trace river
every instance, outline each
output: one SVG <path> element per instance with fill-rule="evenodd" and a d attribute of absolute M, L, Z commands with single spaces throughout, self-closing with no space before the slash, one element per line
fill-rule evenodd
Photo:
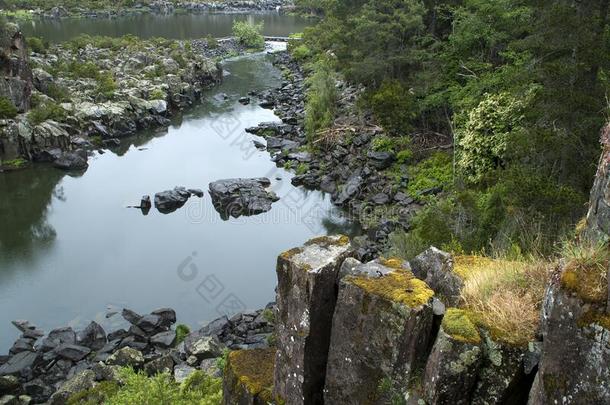
<path fill-rule="evenodd" d="M 93 319 L 108 327 L 114 326 L 120 316 L 106 317 L 124 306 L 144 313 L 160 307 L 172 307 L 178 312 L 179 321 L 195 327 L 221 315 L 261 307 L 274 299 L 276 257 L 282 251 L 301 244 L 313 236 L 332 233 L 350 233 L 356 230 L 330 202 L 329 196 L 290 186 L 292 174 L 276 167 L 266 152 L 257 150 L 251 141 L 256 138 L 243 130 L 261 122 L 278 120 L 271 111 L 252 105 L 243 106 L 236 100 L 251 90 L 265 90 L 281 82 L 280 72 L 272 66 L 268 55 L 259 54 L 224 62 L 229 74 L 222 85 L 205 93 L 204 102 L 175 120 L 167 130 L 143 133 L 124 141 L 118 150 L 95 153 L 90 159 L 90 167 L 83 175 L 68 174 L 41 164 L 22 171 L 0 174 L 0 351 L 5 353 L 19 332 L 9 324 L 12 319 L 27 319 L 45 330 L 65 325 L 80 327 Z M 281 198 L 267 214 L 223 221 L 213 207 L 207 189 L 211 181 L 226 178 L 269 176 L 274 190 Z M 203 199 L 191 198 L 185 207 L 165 216 L 154 209 L 145 217 L 139 210 L 125 207 L 139 203 L 140 196 L 171 189 L 177 185 L 206 190 Z M 229 99 L 220 103 L 212 97 L 219 92 L 228 93 Z"/>
<path fill-rule="evenodd" d="M 246 20 L 255 23 L 264 23 L 263 34 L 267 36 L 287 36 L 291 33 L 301 32 L 311 21 L 300 17 L 285 15 L 273 12 L 261 14 L 171 14 L 167 15 L 157 14 L 142 14 L 111 19 L 107 18 L 76 18 L 54 19 L 37 19 L 20 23 L 21 28 L 25 35 L 41 37 L 51 42 L 59 42 L 68 40 L 82 34 L 110 36 L 114 37 L 130 34 L 143 38 L 160 37 L 172 39 L 196 39 L 211 35 L 215 37 L 231 36 L 233 22 Z"/>

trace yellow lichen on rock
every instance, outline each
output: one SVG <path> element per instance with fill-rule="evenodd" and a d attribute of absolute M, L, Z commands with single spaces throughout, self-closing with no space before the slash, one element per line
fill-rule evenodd
<path fill-rule="evenodd" d="M 401 303 L 413 308 L 426 304 L 435 294 L 424 281 L 418 279 L 409 271 L 397 269 L 387 274 L 379 277 L 355 276 L 346 277 L 346 281 L 351 283 L 370 293 L 381 297 L 395 303 Z"/>
<path fill-rule="evenodd" d="M 344 235 L 338 236 L 323 236 L 314 238 L 306 242 L 304 246 L 318 245 L 323 247 L 327 247 L 332 245 L 339 246 L 344 246 L 350 243 L 349 237 Z"/>
<path fill-rule="evenodd" d="M 255 350 L 241 350 L 230 352 L 228 358 L 228 364 L 229 372 L 233 374 L 241 385 L 247 389 L 250 394 L 254 395 L 267 402 L 271 402 L 273 398 L 273 378 L 276 349 L 257 349 Z"/>
<path fill-rule="evenodd" d="M 564 249 L 566 258 L 566 264 L 563 272 L 561 276 L 561 283 L 562 287 L 577 294 L 584 301 L 590 303 L 606 303 L 608 296 L 607 283 L 608 285 L 607 274 L 610 265 L 610 248 L 607 244 L 591 245 L 584 244 L 578 245 L 574 244 Z"/>
<path fill-rule="evenodd" d="M 478 344 L 481 342 L 481 338 L 477 328 L 470 318 L 466 311 L 454 308 L 449 308 L 443 318 L 442 323 L 442 327 L 445 333 L 452 337 L 454 339 L 458 341 L 473 344 Z"/>

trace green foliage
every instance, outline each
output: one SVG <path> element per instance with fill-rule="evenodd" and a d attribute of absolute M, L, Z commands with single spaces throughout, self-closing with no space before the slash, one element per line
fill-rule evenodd
<path fill-rule="evenodd" d="M 100 74 L 96 77 L 97 87 L 98 94 L 102 96 L 103 99 L 109 99 L 113 98 L 115 90 L 117 89 L 117 84 L 111 72 L 106 71 L 106 72 Z"/>
<path fill-rule="evenodd" d="M 206 41 L 207 45 L 210 49 L 214 49 L 218 48 L 219 45 L 217 39 L 213 36 L 210 34 L 209 33 L 206 37 Z"/>
<path fill-rule="evenodd" d="M 258 50 L 264 49 L 265 43 L 262 33 L 264 27 L 263 23 L 255 24 L 245 21 L 235 21 L 233 27 L 233 34 L 240 43 L 249 49 Z"/>
<path fill-rule="evenodd" d="M 295 47 L 290 50 L 292 57 L 296 60 L 302 62 L 310 58 L 312 54 L 312 53 L 308 46 L 304 44 Z"/>
<path fill-rule="evenodd" d="M 176 327 L 176 343 L 178 344 L 182 342 L 183 342 L 187 335 L 191 332 L 189 327 L 187 325 L 183 324 L 178 324 Z"/>
<path fill-rule="evenodd" d="M 12 101 L 5 97 L 0 97 L 0 119 L 8 119 L 13 118 L 17 115 L 18 111 L 18 110 L 15 106 Z"/>
<path fill-rule="evenodd" d="M 225 348 L 222 353 L 222 356 L 217 359 L 216 366 L 220 371 L 224 373 L 226 367 L 229 354 L 231 352 L 229 349 Z"/>
<path fill-rule="evenodd" d="M 298 175 L 302 175 L 307 173 L 310 169 L 309 165 L 305 163 L 299 163 L 295 171 L 296 174 Z"/>
<path fill-rule="evenodd" d="M 159 88 L 155 88 L 149 95 L 149 100 L 165 100 L 167 97 L 166 92 Z"/>
<path fill-rule="evenodd" d="M 368 100 L 372 110 L 381 124 L 390 134 L 397 135 L 407 134 L 411 128 L 411 120 L 415 118 L 415 98 L 409 89 L 405 88 L 403 84 L 396 80 L 385 80 L 378 89 L 370 96 Z"/>
<path fill-rule="evenodd" d="M 51 120 L 59 122 L 63 122 L 67 118 L 67 114 L 65 110 L 58 104 L 53 102 L 47 102 L 33 108 L 27 115 L 28 121 L 34 125 L 37 125 L 47 120 Z"/>
<path fill-rule="evenodd" d="M 48 50 L 49 44 L 48 42 L 44 41 L 40 38 L 36 37 L 27 37 L 26 41 L 28 46 L 31 51 L 37 53 L 42 54 L 46 54 L 47 50 Z"/>
<path fill-rule="evenodd" d="M 165 373 L 150 377 L 143 373 L 137 373 L 131 369 L 127 368 L 120 371 L 121 381 L 125 383 L 114 393 L 108 395 L 104 403 L 108 405 L 138 405 L 145 404 L 174 405 L 188 405 L 192 404 L 207 405 L 219 405 L 222 400 L 222 383 L 220 379 L 214 378 L 199 370 L 195 371 L 181 384 L 176 384 L 170 375 Z"/>
<path fill-rule="evenodd" d="M 410 172 L 411 176 L 408 187 L 408 193 L 411 197 L 416 198 L 420 197 L 422 192 L 426 190 L 435 188 L 444 189 L 451 185 L 453 178 L 452 158 L 449 154 L 440 152 L 434 154 L 429 158 L 415 165 Z"/>
<path fill-rule="evenodd" d="M 313 74 L 307 79 L 307 87 L 305 113 L 305 129 L 310 142 L 317 141 L 320 131 L 330 127 L 333 123 L 335 118 L 337 98 L 336 81 L 336 76 L 331 63 L 328 59 L 321 59 L 312 66 L 313 70 Z"/>
<path fill-rule="evenodd" d="M 70 100 L 69 92 L 66 88 L 59 85 L 55 83 L 49 83 L 46 94 L 47 95 L 52 98 L 57 102 L 66 102 Z"/>
<path fill-rule="evenodd" d="M 22 158 L 18 158 L 16 159 L 4 161 L 0 161 L 1 165 L 1 166 L 8 167 L 16 169 L 22 168 L 28 165 L 28 161 Z"/>
<path fill-rule="evenodd" d="M 469 113 L 463 129 L 458 130 L 458 144 L 460 148 L 458 162 L 458 166 L 469 182 L 479 182 L 485 176 L 506 165 L 508 146 L 515 133 L 523 131 L 522 124 L 524 119 L 523 112 L 528 107 L 528 101 L 531 97 L 518 98 L 505 93 L 491 95 L 487 93 L 484 98 L 476 108 L 472 109 Z"/>
<path fill-rule="evenodd" d="M 117 382 L 111 381 L 102 381 L 94 387 L 80 392 L 73 395 L 67 400 L 67 405 L 94 405 L 106 403 L 107 400 L 116 395 L 120 388 Z"/>
<path fill-rule="evenodd" d="M 272 309 L 267 308 L 263 310 L 262 315 L 265 320 L 269 323 L 274 324 L 276 320 L 275 319 L 275 315 Z"/>

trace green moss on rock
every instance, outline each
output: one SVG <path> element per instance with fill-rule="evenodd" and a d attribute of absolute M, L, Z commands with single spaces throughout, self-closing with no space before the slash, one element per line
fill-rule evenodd
<path fill-rule="evenodd" d="M 443 318 L 442 327 L 445 332 L 455 340 L 472 344 L 478 344 L 482 341 L 480 335 L 475 325 L 471 320 L 466 312 L 466 311 L 454 308 L 449 308 Z"/>
<path fill-rule="evenodd" d="M 228 364 L 229 372 L 233 374 L 239 383 L 251 394 L 258 397 L 265 402 L 271 402 L 273 399 L 273 378 L 276 349 L 258 349 L 256 350 L 242 350 L 230 352 L 228 356 Z"/>

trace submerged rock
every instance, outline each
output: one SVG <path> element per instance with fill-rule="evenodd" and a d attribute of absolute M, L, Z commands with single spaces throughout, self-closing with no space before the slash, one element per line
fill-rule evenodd
<path fill-rule="evenodd" d="M 222 219 L 226 220 L 232 217 L 237 218 L 241 216 L 249 216 L 267 212 L 271 209 L 272 203 L 280 200 L 274 192 L 266 190 L 271 184 L 269 179 L 265 178 L 254 178 L 252 179 L 231 179 L 221 180 L 210 183 L 209 190 L 215 209 L 220 215 Z"/>

